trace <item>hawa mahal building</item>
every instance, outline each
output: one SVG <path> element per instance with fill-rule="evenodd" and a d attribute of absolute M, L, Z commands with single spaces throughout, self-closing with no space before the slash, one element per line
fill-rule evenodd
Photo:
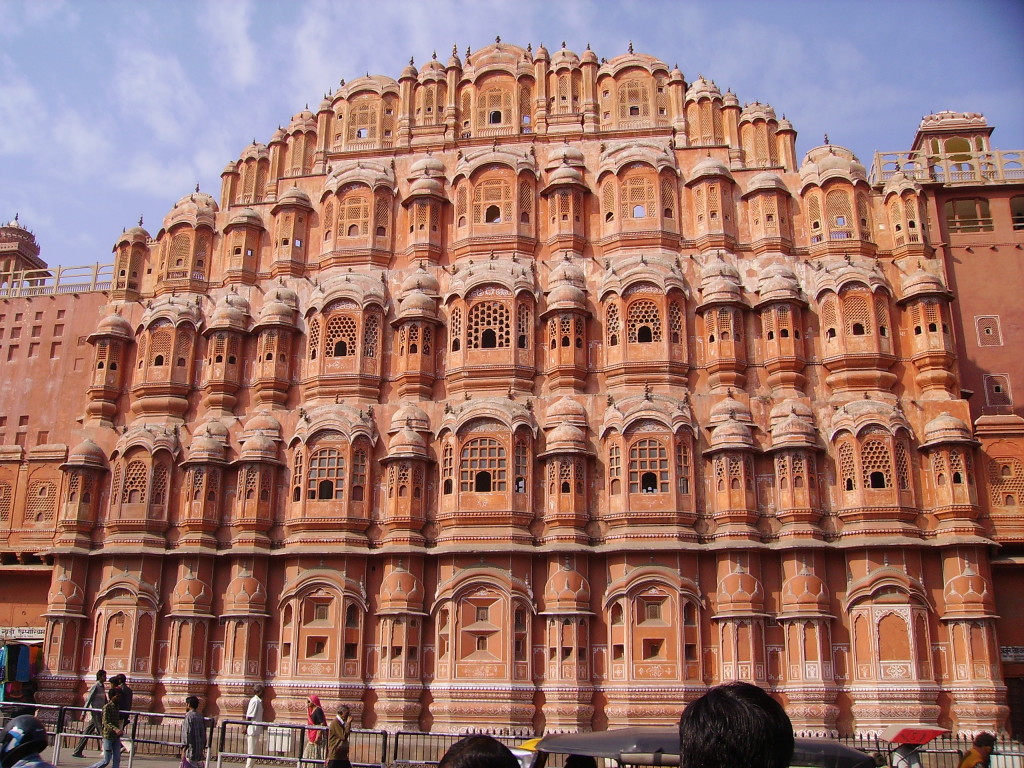
<path fill-rule="evenodd" d="M 801 734 L 872 734 L 891 722 L 935 722 L 965 733 L 1005 729 L 1024 716 L 1024 429 L 1021 364 L 1024 179 L 1021 153 L 993 150 L 983 115 L 947 112 L 925 116 L 908 151 L 876 154 L 870 170 L 848 150 L 828 143 L 796 156 L 794 126 L 777 112 L 634 51 L 609 58 L 502 44 L 346 84 L 226 165 L 219 194 L 185 193 L 157 227 L 127 229 L 114 241 L 112 266 L 47 268 L 33 235 L 16 220 L 0 229 L 0 625 L 43 639 L 40 701 L 77 704 L 95 668 L 128 674 L 139 710 L 176 709 L 187 692 L 202 696 L 207 713 L 238 717 L 255 681 L 268 684 L 268 713 L 277 720 L 303 720 L 307 694 L 352 705 L 363 727 L 391 730 L 493 728 L 530 732 L 676 722 L 683 705 L 722 680 L 749 679 L 780 697 Z"/>

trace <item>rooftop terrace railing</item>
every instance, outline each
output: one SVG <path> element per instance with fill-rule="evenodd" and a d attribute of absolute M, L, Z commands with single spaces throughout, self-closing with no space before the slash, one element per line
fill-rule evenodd
<path fill-rule="evenodd" d="M 1024 182 L 1024 150 L 1010 151 L 994 151 L 931 155 L 922 151 L 908 152 L 879 152 L 875 154 L 870 174 L 870 184 L 883 185 L 898 172 L 902 172 L 905 176 L 921 183 L 939 183 L 950 185 Z"/>
<path fill-rule="evenodd" d="M 112 285 L 114 272 L 114 264 L 97 264 L 91 266 L 57 267 L 42 269 L 0 272 L 0 298 L 26 297 L 110 290 Z"/>

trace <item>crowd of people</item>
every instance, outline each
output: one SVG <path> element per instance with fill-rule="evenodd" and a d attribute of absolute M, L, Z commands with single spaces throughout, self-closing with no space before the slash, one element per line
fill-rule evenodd
<path fill-rule="evenodd" d="M 712 688 L 685 708 L 679 722 L 680 768 L 735 768 L 740 765 L 761 768 L 789 768 L 796 744 L 792 724 L 783 707 L 762 688 L 745 682 L 731 682 Z M 130 750 L 131 745 L 124 737 L 131 718 L 132 692 L 123 673 L 111 677 L 108 684 L 106 672 L 100 669 L 84 701 L 90 717 L 81 739 L 72 754 L 82 759 L 89 736 L 102 738 L 102 757 L 88 768 L 119 768 L 122 750 Z M 318 696 L 314 694 L 307 698 L 307 725 L 302 758 L 311 763 L 324 763 L 326 768 L 352 768 L 349 757 L 352 720 L 350 707 L 341 704 L 329 724 Z M 35 716 L 24 714 L 10 720 L 0 736 L 0 768 L 54 768 L 39 755 L 49 744 L 44 726 Z M 476 734 L 457 741 L 445 752 L 437 768 L 520 768 L 519 761 L 510 749 L 490 735 Z M 206 747 L 206 725 L 196 695 L 185 698 L 186 713 L 182 721 L 180 742 L 181 768 L 204 768 Z M 260 751 L 264 728 L 264 686 L 256 683 L 246 709 L 246 768 L 254 768 L 254 758 Z M 994 735 L 981 732 L 958 764 L 958 768 L 987 768 L 995 743 Z M 596 768 L 595 758 L 576 754 L 567 758 L 564 768 Z"/>

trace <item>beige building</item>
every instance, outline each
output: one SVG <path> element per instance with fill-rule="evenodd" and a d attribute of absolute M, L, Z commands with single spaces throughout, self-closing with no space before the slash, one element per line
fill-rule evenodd
<path fill-rule="evenodd" d="M 17 221 L 0 229 L 0 601 L 0 623 L 45 631 L 42 700 L 72 703 L 96 667 L 128 674 L 140 709 L 174 708 L 187 691 L 204 697 L 209 714 L 240 715 L 252 683 L 267 683 L 272 717 L 302 720 L 308 693 L 351 704 L 366 728 L 439 730 L 494 727 L 530 732 L 669 722 L 710 684 L 738 678 L 764 685 L 782 700 L 801 734 L 874 733 L 890 722 L 936 722 L 969 734 L 1022 718 L 1021 566 L 1024 550 L 1024 421 L 1019 397 L 1020 251 L 1024 244 L 1024 177 L 1020 154 L 994 151 L 983 116 L 944 112 L 925 118 L 909 151 L 877 155 L 870 171 L 846 148 L 824 144 L 797 159 L 794 127 L 773 110 L 635 52 L 611 58 L 496 43 L 476 52 L 351 82 L 227 165 L 218 199 L 198 190 L 180 198 L 154 233 L 138 225 L 116 239 L 112 266 L 90 270 L 44 270 L 34 238 Z"/>

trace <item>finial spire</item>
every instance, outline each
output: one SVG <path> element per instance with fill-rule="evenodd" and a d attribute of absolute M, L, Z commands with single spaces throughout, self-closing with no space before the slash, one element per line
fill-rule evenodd
<path fill-rule="evenodd" d="M 499 34 L 495 39 L 495 44 L 500 44 L 501 42 L 501 38 Z"/>
<path fill-rule="evenodd" d="M 141 227 L 143 226 L 143 216 L 141 213 L 138 222 L 138 226 Z"/>
<path fill-rule="evenodd" d="M 826 145 L 830 145 L 829 135 L 826 132 L 824 135 L 824 144 Z"/>
<path fill-rule="evenodd" d="M 197 180 L 197 182 L 195 186 L 195 192 L 198 193 L 200 192 L 200 184 Z"/>
<path fill-rule="evenodd" d="M 628 46 L 628 51 L 631 55 L 632 54 L 634 53 L 634 49 L 632 40 L 630 40 Z"/>

